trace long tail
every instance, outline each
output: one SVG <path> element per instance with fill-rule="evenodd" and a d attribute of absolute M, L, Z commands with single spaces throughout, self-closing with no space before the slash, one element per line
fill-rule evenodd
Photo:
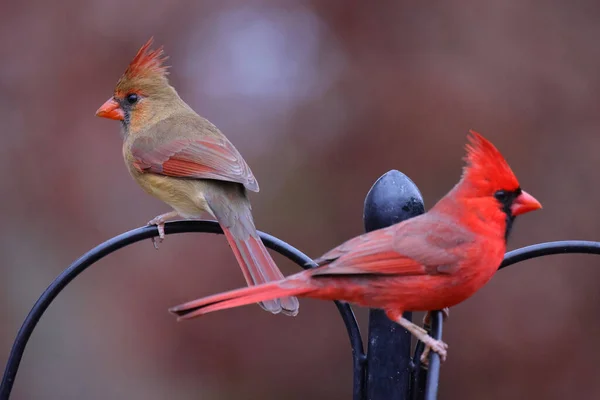
<path fill-rule="evenodd" d="M 265 303 L 270 300 L 283 297 L 300 295 L 311 291 L 311 287 L 282 287 L 285 286 L 291 286 L 289 282 L 283 281 L 273 282 L 260 285 L 243 288 L 217 294 L 185 303 L 168 310 L 178 316 L 178 321 L 185 320 L 201 316 L 211 312 L 237 307 L 254 303 L 261 302 Z"/>
<path fill-rule="evenodd" d="M 259 237 L 253 222 L 250 204 L 245 195 L 235 193 L 237 196 L 220 196 L 216 195 L 208 199 L 211 209 L 222 227 L 229 244 L 241 268 L 248 285 L 258 285 L 284 279 L 283 275 L 278 268 Z M 262 308 L 272 313 L 276 314 L 281 312 L 286 315 L 294 316 L 298 314 L 299 303 L 296 297 L 279 298 L 269 299 L 260 304 Z M 232 190 L 238 189 L 236 184 Z"/>

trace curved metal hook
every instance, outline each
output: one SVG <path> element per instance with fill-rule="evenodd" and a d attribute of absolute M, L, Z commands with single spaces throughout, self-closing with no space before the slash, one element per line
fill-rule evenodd
<path fill-rule="evenodd" d="M 90 266 L 102 258 L 124 247 L 142 240 L 157 236 L 157 227 L 148 226 L 130 231 L 113 238 L 95 247 L 77 260 L 57 277 L 40 297 L 26 318 L 17 335 L 9 356 L 0 389 L 0 400 L 8 400 L 26 345 L 34 329 L 45 311 L 62 290 L 77 276 Z M 600 255 L 600 242 L 586 241 L 557 241 L 528 246 L 507 253 L 499 269 L 530 259 L 548 255 L 578 253 Z M 354 386 L 353 391 L 355 400 L 364 399 L 364 362 L 365 356 L 359 328 L 351 308 L 347 303 L 335 302 L 346 326 L 352 347 L 354 370 Z M 266 246 L 288 258 L 305 269 L 317 266 L 310 258 L 284 241 L 263 232 L 258 232 Z M 222 230 L 216 221 L 179 221 L 167 223 L 165 228 L 167 234 L 198 232 L 221 234 Z M 424 389 L 421 393 L 427 399 L 436 399 L 437 389 L 439 377 L 439 361 L 436 354 L 432 352 L 429 370 Z M 436 338 L 441 338 L 442 328 L 442 315 L 438 312 L 433 315 L 433 333 Z M 415 349 L 415 361 L 418 367 L 422 344 Z M 419 390 L 416 386 L 413 379 L 413 391 Z"/>
<path fill-rule="evenodd" d="M 549 242 L 532 245 L 511 251 L 506 254 L 502 263 L 498 269 L 501 269 L 520 262 L 523 261 L 548 255 L 567 254 L 579 253 L 580 254 L 595 254 L 600 255 L 600 242 L 577 240 L 570 240 L 568 241 L 559 241 Z"/>
<path fill-rule="evenodd" d="M 73 279 L 90 266 L 104 257 L 122 248 L 134 243 L 157 236 L 158 232 L 156 226 L 147 226 L 127 232 L 108 240 L 89 251 L 73 263 L 54 280 L 35 303 L 18 332 L 9 356 L 0 387 L 0 399 L 5 400 L 9 399 L 25 348 L 33 331 L 43 314 L 58 295 Z M 360 331 L 351 307 L 346 303 L 335 301 L 336 306 L 346 326 L 352 348 L 354 371 L 354 399 L 362 399 L 364 387 L 364 368 L 363 361 L 365 356 Z M 265 246 L 281 254 L 305 269 L 311 268 L 316 266 L 313 260 L 300 251 L 283 241 L 273 236 L 263 232 L 258 232 Z M 171 234 L 193 232 L 198 232 L 222 234 L 222 230 L 216 221 L 201 220 L 199 221 L 180 221 L 170 222 L 165 225 L 165 234 Z"/>

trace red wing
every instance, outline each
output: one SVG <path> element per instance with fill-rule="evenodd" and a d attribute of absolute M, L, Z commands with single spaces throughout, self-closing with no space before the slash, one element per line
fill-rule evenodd
<path fill-rule="evenodd" d="M 393 245 L 394 236 L 394 232 L 391 228 L 386 228 L 361 235 L 347 241 L 341 245 L 331 250 L 315 260 L 317 264 L 322 265 L 327 264 L 351 252 L 355 254 L 360 254 L 361 251 L 366 251 L 370 253 L 374 253 L 391 249 Z"/>
<path fill-rule="evenodd" d="M 142 171 L 174 177 L 221 180 L 241 183 L 249 190 L 258 192 L 259 188 L 256 180 L 247 164 L 234 146 L 224 137 L 206 136 L 199 139 L 176 139 L 159 143 L 154 139 L 146 137 L 140 137 L 135 139 L 131 147 L 132 154 L 135 159 L 135 167 Z"/>
<path fill-rule="evenodd" d="M 418 275 L 448 273 L 454 268 L 470 249 L 466 247 L 474 241 L 474 234 L 450 222 L 437 219 L 433 220 L 427 215 L 391 227 L 375 231 L 362 235 L 347 242 L 329 252 L 316 261 L 323 266 L 314 270 L 314 275 L 329 275 L 348 274 L 352 275 L 373 274 L 396 275 Z"/>

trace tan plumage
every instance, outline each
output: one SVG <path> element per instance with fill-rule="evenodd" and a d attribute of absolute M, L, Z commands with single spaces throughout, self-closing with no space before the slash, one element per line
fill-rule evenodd
<path fill-rule="evenodd" d="M 158 225 L 160 238 L 164 238 L 164 222 L 169 218 L 179 215 L 186 218 L 198 218 L 206 211 L 218 220 L 249 285 L 283 279 L 282 275 L 258 236 L 254 224 L 246 190 L 258 192 L 259 187 L 249 167 L 240 154 L 224 135 L 210 122 L 193 111 L 179 96 L 175 89 L 169 84 L 162 49 L 150 50 L 152 38 L 139 51 L 117 84 L 113 95 L 97 112 L 98 116 L 122 121 L 123 141 L 123 155 L 130 174 L 145 191 L 171 206 L 174 211 L 154 218 L 150 223 Z M 273 313 L 296 315 L 298 311 L 298 301 L 294 296 L 262 303 L 263 308 Z"/>

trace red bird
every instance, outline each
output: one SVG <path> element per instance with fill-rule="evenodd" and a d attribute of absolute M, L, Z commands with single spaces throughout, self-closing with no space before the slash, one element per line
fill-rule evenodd
<path fill-rule="evenodd" d="M 402 317 L 403 311 L 421 311 L 438 310 L 455 305 L 469 298 L 490 280 L 503 259 L 506 249 L 506 241 L 516 216 L 541 208 L 540 204 L 535 198 L 523 191 L 508 164 L 498 150 L 478 133 L 471 131 L 467 148 L 466 164 L 460 182 L 427 213 L 383 229 L 373 231 L 350 240 L 317 259 L 318 267 L 295 274 L 277 282 L 222 293 L 186 303 L 170 309 L 181 321 L 216 311 L 285 296 L 295 296 L 345 301 L 368 307 L 384 309 L 388 317 L 402 326 L 425 344 L 427 352 L 433 350 L 445 360 L 447 347 L 446 343 L 434 339 L 423 329 Z"/>
<path fill-rule="evenodd" d="M 254 223 L 247 191 L 259 192 L 259 186 L 251 170 L 238 151 L 219 129 L 188 106 L 168 82 L 162 47 L 151 51 L 152 38 L 139 51 L 117 83 L 113 95 L 97 110 L 97 116 L 121 121 L 123 136 L 123 155 L 130 174 L 145 191 L 171 206 L 173 211 L 158 216 L 150 221 L 149 225 L 157 225 L 160 240 L 164 239 L 164 225 L 166 220 L 179 215 L 186 218 L 200 218 L 205 211 L 218 220 L 249 285 L 279 280 L 284 278 L 258 236 Z M 263 308 L 273 313 L 296 315 L 298 311 L 298 300 L 294 298 L 271 299 L 262 303 Z"/>

